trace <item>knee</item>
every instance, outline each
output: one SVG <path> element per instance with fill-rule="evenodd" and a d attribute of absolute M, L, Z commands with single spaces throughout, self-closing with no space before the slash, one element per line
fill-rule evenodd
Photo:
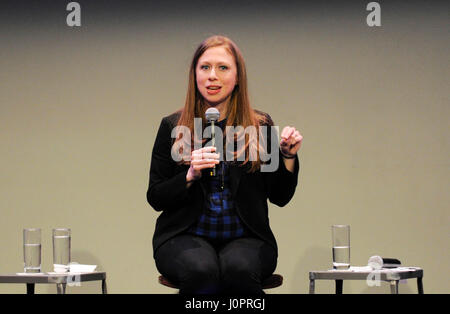
<path fill-rule="evenodd" d="M 221 264 L 221 272 L 224 280 L 227 281 L 237 281 L 237 282 L 241 281 L 254 280 L 258 280 L 257 276 L 258 272 L 255 265 L 252 264 L 247 260 L 239 258 L 231 258 Z"/>
<path fill-rule="evenodd" d="M 185 266 L 180 274 L 180 294 L 217 294 L 220 290 L 220 270 L 217 264 L 209 263 L 205 263 L 200 260 Z"/>
<path fill-rule="evenodd" d="M 220 275 L 220 270 L 218 265 L 214 263 L 210 263 L 199 260 L 194 262 L 189 263 L 189 265 L 185 265 L 184 270 L 186 280 L 187 279 L 198 279 L 203 278 L 208 279 L 219 279 Z"/>

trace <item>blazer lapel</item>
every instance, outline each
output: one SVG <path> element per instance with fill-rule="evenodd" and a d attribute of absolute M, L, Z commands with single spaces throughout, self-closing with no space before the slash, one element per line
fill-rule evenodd
<path fill-rule="evenodd" d="M 231 162 L 229 172 L 230 170 L 230 184 L 232 195 L 234 199 L 236 198 L 236 194 L 239 186 L 240 180 L 242 175 L 243 167 L 240 167 L 232 163 Z"/>
<path fill-rule="evenodd" d="M 230 163 L 229 166 L 229 179 L 230 187 L 233 198 L 235 198 L 238 189 L 242 174 L 245 168 L 246 167 L 240 167 L 234 163 Z M 204 180 L 199 180 L 200 185 L 204 196 L 206 197 L 206 192 L 207 188 L 206 188 Z"/>

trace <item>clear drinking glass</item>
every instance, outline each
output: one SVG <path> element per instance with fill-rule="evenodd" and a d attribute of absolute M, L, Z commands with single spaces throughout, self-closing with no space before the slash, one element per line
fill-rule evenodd
<path fill-rule="evenodd" d="M 53 238 L 52 236 L 53 244 L 53 257 L 54 271 L 60 273 L 69 272 L 69 265 L 71 261 L 71 230 L 67 228 L 58 228 L 53 230 Z"/>
<path fill-rule="evenodd" d="M 41 273 L 41 228 L 31 228 L 29 229 L 23 229 L 23 239 L 24 261 L 24 273 Z"/>
<path fill-rule="evenodd" d="M 342 270 L 349 269 L 350 265 L 350 225 L 332 225 L 332 244 L 333 266 L 334 269 Z"/>

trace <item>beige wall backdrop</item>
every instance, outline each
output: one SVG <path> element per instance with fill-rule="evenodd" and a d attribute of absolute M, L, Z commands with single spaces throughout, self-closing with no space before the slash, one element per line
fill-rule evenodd
<path fill-rule="evenodd" d="M 308 293 L 308 271 L 329 269 L 331 265 L 331 224 L 351 224 L 351 264 L 363 266 L 371 255 L 399 258 L 404 265 L 423 267 L 425 293 L 449 293 L 450 286 L 446 276 L 450 266 L 449 243 L 449 62 L 448 3 L 436 1 L 380 1 L 382 27 L 369 27 L 366 23 L 368 1 L 316 1 L 312 3 L 295 1 L 226 1 L 212 5 L 202 1 L 153 1 L 81 1 L 81 27 L 66 26 L 66 1 L 4 1 L 0 10 L 0 273 L 23 271 L 22 228 L 42 227 L 43 271 L 52 271 L 51 228 L 68 227 L 72 229 L 72 260 L 80 263 L 94 264 L 107 273 L 109 293 L 172 293 L 176 292 L 158 284 L 151 243 L 157 213 L 146 202 L 150 155 L 161 118 L 182 106 L 186 92 L 188 66 L 196 46 L 209 35 L 222 34 L 230 37 L 240 46 L 247 64 L 251 99 L 254 107 L 270 113 L 277 126 L 296 126 L 305 137 L 300 153 L 301 167 L 299 184 L 293 200 L 283 208 L 270 204 L 271 225 L 279 243 L 278 273 L 284 274 L 285 284 L 269 293 Z M 364 281 L 344 283 L 344 291 L 350 293 L 388 293 L 389 285 L 369 288 Z M 100 291 L 100 283 L 88 283 L 68 289 L 68 293 L 96 293 Z M 0 293 L 25 293 L 25 286 L 0 284 Z M 317 293 L 334 293 L 333 282 L 319 281 L 316 286 Z M 416 293 L 415 281 L 400 285 L 400 293 Z M 36 293 L 55 293 L 55 286 L 37 285 Z"/>

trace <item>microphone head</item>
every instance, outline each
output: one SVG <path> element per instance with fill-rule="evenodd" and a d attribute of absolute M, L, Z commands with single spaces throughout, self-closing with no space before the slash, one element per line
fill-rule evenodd
<path fill-rule="evenodd" d="M 369 266 L 374 270 L 378 270 L 382 268 L 383 264 L 383 259 L 379 256 L 373 256 L 369 258 L 368 262 L 368 266 Z"/>
<path fill-rule="evenodd" d="M 219 118 L 220 114 L 218 110 L 218 109 L 211 107 L 213 108 L 208 108 L 205 113 L 206 119 L 209 122 L 213 121 L 217 121 Z"/>

